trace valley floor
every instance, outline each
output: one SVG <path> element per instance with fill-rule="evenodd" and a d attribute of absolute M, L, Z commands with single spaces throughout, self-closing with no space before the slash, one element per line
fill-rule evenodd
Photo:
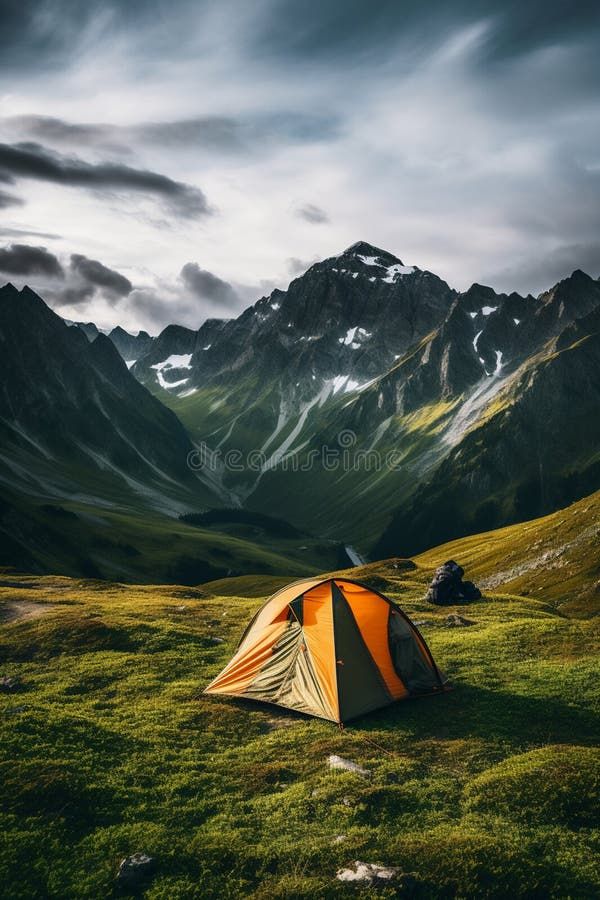
<path fill-rule="evenodd" d="M 289 714 L 282 710 L 205 697 L 201 690 L 229 658 L 247 620 L 282 578 L 232 578 L 199 587 L 141 586 L 8 574 L 0 577 L 0 675 L 21 679 L 0 696 L 1 760 L 1 828 L 0 895 L 9 898 L 101 898 L 131 896 L 114 882 L 120 859 L 138 851 L 154 857 L 156 867 L 140 893 L 149 900 L 373 896 L 371 891 L 336 881 L 336 871 L 355 860 L 396 866 L 415 876 L 408 894 L 388 886 L 380 896 L 483 898 L 589 898 L 600 893 L 598 809 L 600 797 L 600 753 L 597 748 L 600 692 L 597 619 L 569 619 L 544 599 L 496 593 L 462 611 L 475 624 L 453 629 L 444 624 L 449 611 L 428 606 L 422 598 L 433 562 L 406 573 L 385 562 L 352 571 L 390 594 L 419 624 L 454 689 L 443 696 L 400 703 L 339 729 L 328 723 Z M 367 769 L 371 777 L 328 769 L 328 756 L 335 753 Z"/>

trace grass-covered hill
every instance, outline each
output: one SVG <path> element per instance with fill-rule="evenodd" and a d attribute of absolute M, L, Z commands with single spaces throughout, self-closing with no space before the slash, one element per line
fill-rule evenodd
<path fill-rule="evenodd" d="M 598 811 L 600 795 L 598 620 L 572 601 L 579 590 L 590 599 L 594 581 L 592 519 L 583 527 L 581 504 L 539 522 L 441 548 L 417 559 L 413 570 L 393 560 L 352 571 L 387 592 L 418 622 L 454 689 L 443 696 L 400 703 L 347 725 L 346 730 L 277 709 L 203 696 L 202 689 L 229 658 L 250 615 L 286 577 L 246 576 L 193 587 L 133 585 L 5 573 L 0 580 L 0 676 L 18 679 L 0 695 L 1 813 L 0 895 L 7 898 L 102 898 L 134 896 L 114 880 L 121 859 L 138 851 L 151 855 L 155 866 L 136 894 L 151 900 L 226 898 L 321 898 L 373 896 L 372 890 L 336 881 L 336 872 L 356 860 L 395 866 L 412 877 L 385 888 L 380 895 L 431 898 L 592 898 L 600 892 Z M 460 612 L 474 623 L 469 627 L 447 627 L 448 610 L 431 607 L 422 598 L 433 568 L 452 554 L 479 578 L 503 577 L 479 602 Z M 531 566 L 518 585 L 510 573 L 559 544 L 556 526 L 563 516 L 568 546 L 558 558 L 565 566 Z M 331 753 L 351 760 L 368 771 L 368 777 L 327 768 Z M 590 512 L 597 509 L 598 498 L 588 499 Z M 561 603 L 561 583 L 570 602 Z"/>

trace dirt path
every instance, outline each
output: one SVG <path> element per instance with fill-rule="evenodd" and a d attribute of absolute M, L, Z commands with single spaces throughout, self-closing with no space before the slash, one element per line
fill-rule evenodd
<path fill-rule="evenodd" d="M 16 621 L 37 618 L 54 608 L 54 604 L 42 603 L 26 600 L 8 600 L 0 603 L 0 624 L 10 623 Z"/>

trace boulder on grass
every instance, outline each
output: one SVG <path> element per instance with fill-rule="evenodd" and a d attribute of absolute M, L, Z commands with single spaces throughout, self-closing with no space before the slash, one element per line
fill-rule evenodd
<path fill-rule="evenodd" d="M 10 676 L 6 675 L 0 677 L 0 692 L 9 693 L 17 692 L 22 689 L 22 681 L 16 676 Z"/>
<path fill-rule="evenodd" d="M 120 886 L 130 888 L 134 888 L 144 882 L 152 873 L 154 869 L 154 862 L 153 858 L 144 853 L 138 852 L 122 860 L 120 864 L 116 879 Z"/>

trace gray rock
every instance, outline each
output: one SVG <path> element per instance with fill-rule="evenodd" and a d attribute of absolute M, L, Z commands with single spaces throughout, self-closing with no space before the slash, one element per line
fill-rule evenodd
<path fill-rule="evenodd" d="M 122 860 L 116 877 L 117 882 L 123 886 L 133 887 L 144 881 L 154 871 L 154 862 L 153 858 L 144 853 L 138 852 Z"/>
<path fill-rule="evenodd" d="M 360 883 L 364 885 L 377 886 L 386 884 L 399 878 L 401 871 L 398 867 L 386 866 L 358 861 L 354 861 L 349 867 L 338 870 L 336 877 L 339 881 Z"/>
<path fill-rule="evenodd" d="M 10 693 L 19 691 L 22 687 L 21 679 L 16 676 L 6 676 L 8 675 L 0 677 L 0 692 Z"/>
<path fill-rule="evenodd" d="M 370 778 L 371 774 L 368 770 L 353 762 L 336 755 L 330 755 L 328 758 L 328 764 L 330 769 L 343 770 L 348 771 L 366 778 Z"/>

